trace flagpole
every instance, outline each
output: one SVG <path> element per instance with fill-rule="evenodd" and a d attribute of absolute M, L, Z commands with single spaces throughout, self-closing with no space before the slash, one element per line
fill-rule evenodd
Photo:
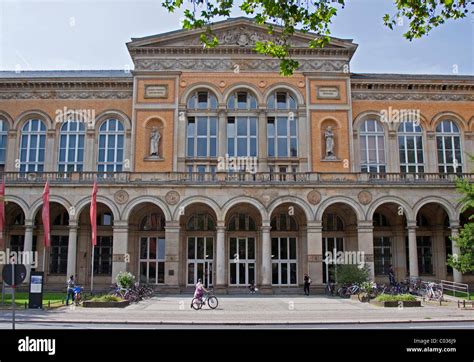
<path fill-rule="evenodd" d="M 93 244 L 92 247 L 92 254 L 91 271 L 91 296 L 93 292 L 93 286 L 94 270 L 94 250 L 95 248 Z"/>

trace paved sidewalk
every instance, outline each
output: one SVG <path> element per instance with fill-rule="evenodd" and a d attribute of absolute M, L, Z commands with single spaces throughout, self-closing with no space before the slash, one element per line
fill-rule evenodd
<path fill-rule="evenodd" d="M 474 321 L 474 310 L 461 310 L 453 303 L 448 306 L 438 306 L 434 304 L 426 303 L 422 308 L 382 308 L 366 303 L 344 299 L 321 296 L 304 297 L 300 296 L 219 296 L 219 307 L 213 311 L 206 306 L 197 311 L 190 308 L 191 296 L 181 296 L 154 297 L 122 309 L 107 309 L 72 307 L 63 307 L 48 311 L 26 310 L 18 310 L 17 315 L 17 321 L 34 322 L 136 324 L 226 324 L 235 325 L 270 324 L 361 323 L 383 323 L 461 321 Z M 4 322 L 11 320 L 11 312 L 1 311 L 0 320 Z"/>

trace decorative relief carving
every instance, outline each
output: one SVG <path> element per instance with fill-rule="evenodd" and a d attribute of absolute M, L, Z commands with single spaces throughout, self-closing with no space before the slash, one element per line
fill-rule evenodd
<path fill-rule="evenodd" d="M 163 71 L 180 70 L 209 71 L 234 71 L 235 61 L 230 59 L 207 59 L 203 58 L 183 59 L 175 59 L 135 59 L 135 65 L 137 70 Z M 301 65 L 297 70 L 304 71 L 337 72 L 342 72 L 347 61 L 312 59 L 297 59 Z M 242 61 L 239 65 L 241 71 L 279 71 L 280 64 L 278 60 L 274 59 L 251 59 Z"/>
<path fill-rule="evenodd" d="M 77 92 L 79 91 L 57 92 L 46 92 L 42 93 L 32 92 L 17 92 L 13 91 L 8 93 L 0 92 L 0 99 L 5 99 L 9 100 L 18 99 L 127 99 L 132 98 L 132 91 L 100 91 L 102 92 L 89 91 Z"/>
<path fill-rule="evenodd" d="M 129 197 L 129 194 L 124 190 L 118 190 L 114 195 L 114 200 L 119 204 L 124 204 L 128 201 Z"/>
<path fill-rule="evenodd" d="M 318 204 L 321 200 L 321 195 L 318 191 L 314 190 L 313 190 L 308 193 L 307 198 L 308 202 L 314 205 Z"/>
<path fill-rule="evenodd" d="M 358 92 L 352 91 L 352 99 L 359 100 L 405 100 L 420 101 L 474 101 L 474 95 L 470 94 L 427 94 L 391 93 Z"/>
<path fill-rule="evenodd" d="M 359 192 L 358 197 L 359 202 L 364 205 L 368 205 L 372 200 L 372 196 L 370 192 L 366 190 L 362 190 L 364 191 Z"/>
<path fill-rule="evenodd" d="M 177 191 L 171 190 L 173 191 L 169 191 L 165 196 L 165 198 L 166 202 L 170 205 L 174 205 L 177 204 L 180 200 L 180 195 Z"/>

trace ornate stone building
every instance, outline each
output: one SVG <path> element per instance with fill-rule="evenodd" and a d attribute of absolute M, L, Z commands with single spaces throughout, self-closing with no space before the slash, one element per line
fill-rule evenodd
<path fill-rule="evenodd" d="M 264 292 L 284 292 L 302 285 L 304 273 L 309 273 L 315 286 L 322 286 L 334 276 L 324 258 L 326 251 L 360 251 L 376 280 L 387 281 L 387 269 L 392 263 L 398 280 L 409 276 L 471 282 L 473 278 L 446 266 L 446 255 L 457 251 L 450 240 L 472 211 L 462 213 L 454 182 L 456 177 L 474 178 L 467 153 L 474 153 L 474 76 L 447 76 L 350 73 L 350 61 L 357 47 L 351 40 L 333 38 L 324 49 L 308 49 L 309 34 L 296 34 L 293 39 L 293 56 L 301 65 L 292 77 L 279 76 L 279 61 L 253 52 L 255 41 L 269 38 L 264 28 L 243 17 L 214 24 L 214 30 L 222 44 L 214 49 L 202 49 L 198 31 L 176 31 L 132 40 L 127 46 L 136 68 L 132 71 L 54 71 L 0 72 L 0 162 L 6 185 L 6 222 L 3 247 L 12 250 L 31 250 L 39 252 L 37 270 L 45 270 L 47 287 L 64 286 L 66 275 L 75 274 L 80 284 L 90 285 L 92 252 L 89 210 L 93 179 L 98 180 L 98 242 L 94 252 L 94 285 L 100 289 L 110 285 L 119 271 L 128 270 L 160 290 L 174 292 L 191 287 L 200 278 L 224 292 L 238 291 L 254 281 Z M 43 186 L 47 179 L 50 185 L 52 246 L 44 252 L 41 214 Z"/>

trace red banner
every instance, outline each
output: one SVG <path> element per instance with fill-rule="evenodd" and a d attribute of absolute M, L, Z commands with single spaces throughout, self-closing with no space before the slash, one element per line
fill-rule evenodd
<path fill-rule="evenodd" d="M 43 199 L 42 215 L 42 219 L 44 232 L 44 245 L 45 247 L 49 247 L 51 243 L 50 242 L 50 215 L 49 194 L 49 185 L 47 181 L 44 188 L 42 199 Z"/>
<path fill-rule="evenodd" d="M 95 181 L 93 186 L 92 197 L 90 208 L 90 218 L 92 233 L 92 245 L 96 247 L 97 239 L 96 235 L 97 233 L 97 208 L 96 201 L 98 189 L 96 181 Z"/>
<path fill-rule="evenodd" d="M 4 238 L 3 233 L 4 235 L 5 215 L 5 199 L 4 201 L 5 193 L 5 189 L 4 180 L 2 177 L 2 181 L 0 185 L 0 249 L 3 249 L 3 242 Z"/>

